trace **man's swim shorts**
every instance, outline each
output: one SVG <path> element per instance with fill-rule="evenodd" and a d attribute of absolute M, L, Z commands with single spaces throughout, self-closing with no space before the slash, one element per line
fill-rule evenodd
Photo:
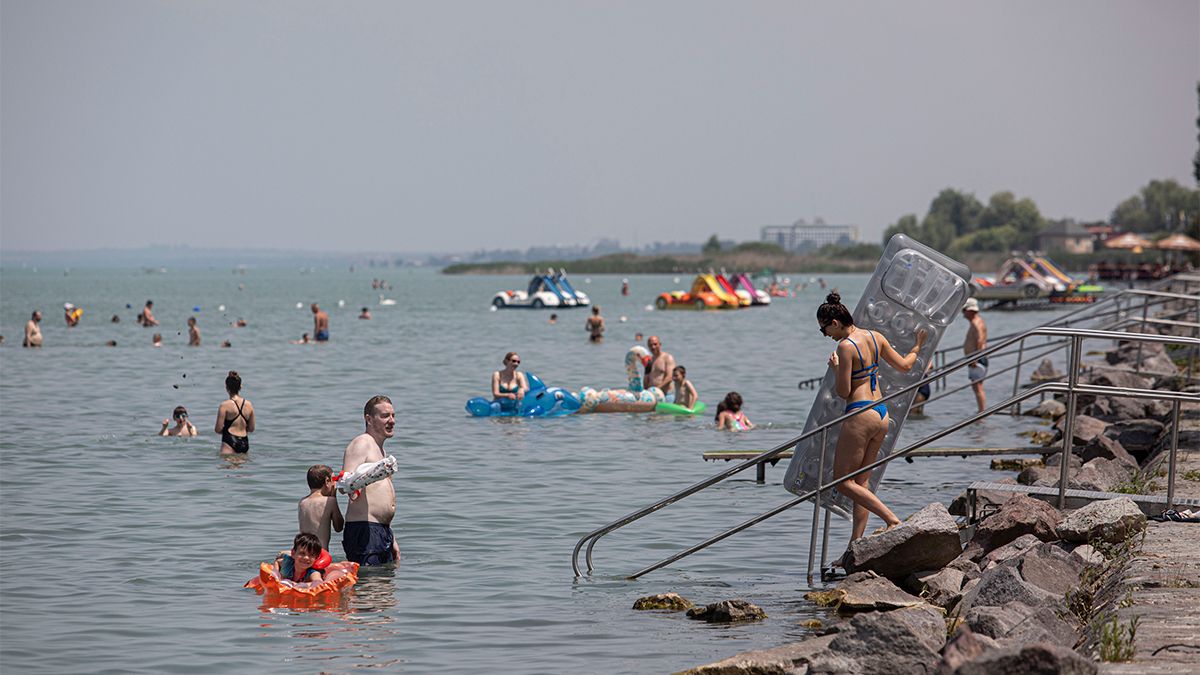
<path fill-rule="evenodd" d="M 394 559 L 392 548 L 394 538 L 390 526 L 375 522 L 363 521 L 350 521 L 345 523 L 343 534 L 343 548 L 348 561 L 355 562 L 365 566 L 380 565 L 390 562 Z"/>
<path fill-rule="evenodd" d="M 316 341 L 329 341 L 329 332 L 326 330 L 321 330 L 316 333 L 315 338 Z"/>

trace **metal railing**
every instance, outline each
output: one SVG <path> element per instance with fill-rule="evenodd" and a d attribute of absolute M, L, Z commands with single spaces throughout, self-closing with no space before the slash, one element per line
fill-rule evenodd
<path fill-rule="evenodd" d="M 1175 454 L 1180 400 L 1200 400 L 1197 395 L 1081 384 L 1078 379 L 1082 340 L 1097 339 L 1191 345 L 1193 355 L 1200 346 L 1200 338 L 1157 335 L 1106 330 L 1046 326 L 1025 331 L 1011 336 L 879 399 L 882 403 L 899 397 L 967 366 L 974 359 L 998 353 L 1016 343 L 1021 354 L 1026 339 L 1038 336 L 1065 338 L 1070 347 L 1068 383 L 1046 382 L 1012 396 L 1007 400 L 967 418 L 899 452 L 894 452 L 870 465 L 816 489 L 630 576 L 636 578 L 667 565 L 810 499 L 814 500 L 813 546 L 809 550 L 809 574 L 810 578 L 817 534 L 816 520 L 820 510 L 820 495 L 843 482 L 891 461 L 994 413 L 1013 406 L 1030 397 L 1051 392 L 1066 393 L 1068 414 L 1064 424 L 1064 452 L 1069 453 L 1072 445 L 1076 397 L 1078 393 L 1174 400 L 1170 479 L 1167 496 L 1173 499 Z M 593 570 L 593 548 L 601 537 L 763 462 L 768 461 L 801 441 L 819 433 L 825 436 L 829 429 L 869 409 L 861 408 L 843 415 L 759 455 L 584 535 L 577 543 L 572 554 L 572 566 L 576 576 L 580 576 L 579 553 L 586 544 L 585 559 L 588 573 Z M 1144 306 L 1153 297 L 1194 302 L 1200 313 L 1200 296 L 1141 289 L 1128 289 L 1102 302 L 1112 302 L 1119 307 L 1120 299 L 1140 294 Z M 1064 504 L 1069 462 L 1063 460 L 1060 478 L 1059 506 Z M 1101 304 L 1097 303 L 1060 317 L 1055 323 Z M 827 511 L 825 539 L 827 543 L 829 515 Z M 1192 375 L 1192 364 L 1189 360 L 1189 379 Z"/>

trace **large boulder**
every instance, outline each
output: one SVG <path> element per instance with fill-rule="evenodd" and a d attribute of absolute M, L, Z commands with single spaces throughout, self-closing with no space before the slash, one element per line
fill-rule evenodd
<path fill-rule="evenodd" d="M 1138 469 L 1138 462 L 1118 441 L 1106 435 L 1102 435 L 1095 438 L 1087 444 L 1078 453 L 1081 458 L 1086 461 L 1098 458 L 1113 460 L 1131 471 Z"/>
<path fill-rule="evenodd" d="M 657 594 L 640 598 L 636 600 L 633 606 L 633 610 L 659 610 L 680 611 L 692 608 L 694 605 L 691 601 L 673 592 Z"/>
<path fill-rule="evenodd" d="M 1012 601 L 1001 606 L 979 606 L 971 608 L 963 615 L 963 624 L 973 632 L 999 641 L 1003 644 L 1013 643 L 1047 641 L 1062 644 L 1074 644 L 1079 637 L 1073 625 L 1060 618 L 1054 606 L 1029 607 L 1017 601 Z"/>
<path fill-rule="evenodd" d="M 1076 414 L 1074 419 L 1072 432 L 1073 444 L 1086 444 L 1095 437 L 1104 433 L 1109 424 L 1092 416 Z M 1054 428 L 1058 431 L 1057 440 L 1061 440 L 1066 421 L 1065 415 L 1055 423 Z"/>
<path fill-rule="evenodd" d="M 1125 389 L 1145 389 L 1150 387 L 1154 381 L 1153 377 L 1134 373 L 1132 369 L 1128 370 L 1100 368 L 1088 379 L 1089 384 Z"/>
<path fill-rule="evenodd" d="M 942 503 L 933 503 L 923 508 L 899 525 L 878 534 L 861 538 L 851 542 L 844 560 L 846 572 L 850 573 L 869 570 L 887 578 L 902 580 L 914 572 L 940 568 L 958 556 L 962 551 L 956 523 Z"/>
<path fill-rule="evenodd" d="M 985 569 L 999 564 L 1007 560 L 1022 556 L 1030 550 L 1044 542 L 1035 534 L 1024 534 L 1016 539 L 987 553 L 979 562 L 979 568 Z"/>
<path fill-rule="evenodd" d="M 876 612 L 856 615 L 850 622 L 850 629 L 837 634 L 829 646 L 830 652 L 853 661 L 856 667 L 849 672 L 864 673 L 932 673 L 940 661 L 940 653 L 946 641 L 946 624 L 942 612 L 928 604 L 887 612 Z M 838 672 L 821 668 L 820 663 L 814 663 L 810 672 Z"/>
<path fill-rule="evenodd" d="M 1055 399 L 1046 399 L 1033 408 L 1025 412 L 1026 415 L 1035 416 L 1051 419 L 1056 419 L 1065 414 L 1066 410 L 1065 404 Z"/>
<path fill-rule="evenodd" d="M 1032 534 L 1044 541 L 1056 540 L 1055 529 L 1061 517 L 1057 510 L 1046 503 L 1025 495 L 1018 495 L 1001 506 L 995 514 L 979 523 L 973 536 L 967 547 L 968 557 L 976 561 L 985 554 L 1026 534 Z"/>
<path fill-rule="evenodd" d="M 730 623 L 748 621 L 756 621 L 768 618 L 764 610 L 750 602 L 740 599 L 733 599 L 710 604 L 704 607 L 694 607 L 687 611 L 687 616 L 692 619 L 703 620 L 709 623 Z"/>
<path fill-rule="evenodd" d="M 1033 675 L 1094 675 L 1099 671 L 1095 664 L 1067 647 L 1045 642 L 1025 645 L 1011 645 L 987 651 L 980 656 L 962 665 L 954 671 L 954 675 L 992 675 L 1014 673 Z"/>
<path fill-rule="evenodd" d="M 876 611 L 885 611 L 924 604 L 923 600 L 904 591 L 889 580 L 871 571 L 849 574 L 838 586 L 841 596 L 837 609 L 841 612 Z"/>
<path fill-rule="evenodd" d="M 1066 375 L 1054 366 L 1050 359 L 1044 358 L 1037 368 L 1030 376 L 1032 382 L 1055 381 L 1062 378 Z"/>
<path fill-rule="evenodd" d="M 1128 480 L 1131 470 L 1114 461 L 1098 457 L 1084 464 L 1076 455 L 1072 455 L 1068 477 L 1068 488 L 1073 489 L 1110 492 L 1119 484 Z M 1059 486 L 1061 469 L 1057 454 L 1053 465 L 1041 470 L 1035 468 L 1019 477 L 1029 481 L 1029 485 L 1052 487 Z"/>
<path fill-rule="evenodd" d="M 940 570 L 932 571 L 911 575 L 905 584 L 932 605 L 947 609 L 953 606 L 962 597 L 961 589 L 966 579 L 966 574 L 961 570 L 947 566 Z"/>
<path fill-rule="evenodd" d="M 1000 646 L 993 638 L 973 632 L 970 628 L 962 626 L 944 648 L 942 654 L 942 659 L 938 666 L 937 675 L 950 675 L 955 672 L 958 667 L 981 656 L 985 652 Z"/>
<path fill-rule="evenodd" d="M 828 646 L 837 635 L 831 634 L 764 650 L 758 650 L 741 653 L 723 660 L 683 671 L 679 675 L 783 675 L 797 671 L 803 672 L 804 667 L 812 661 L 815 656 L 822 655 L 829 659 Z"/>
<path fill-rule="evenodd" d="M 1097 398 L 1088 405 L 1079 407 L 1079 412 L 1086 415 L 1109 421 L 1113 421 L 1142 418 L 1146 416 L 1145 399 L 1107 396 Z"/>
<path fill-rule="evenodd" d="M 1145 377 L 1133 372 L 1134 367 L 1140 362 L 1140 373 L 1169 374 L 1177 373 L 1178 369 L 1166 353 L 1162 343 L 1141 342 L 1139 357 L 1139 345 L 1135 342 L 1127 342 L 1105 353 L 1106 362 L 1115 365 L 1128 366 L 1129 370 L 1109 371 L 1132 377 Z M 1115 384 L 1122 387 L 1135 386 L 1126 384 Z M 1148 384 L 1140 387 L 1146 388 Z"/>
<path fill-rule="evenodd" d="M 979 583 L 969 591 L 965 591 L 960 607 L 960 611 L 967 611 L 975 607 L 988 606 L 992 607 L 1001 606 L 1014 601 L 1032 607 L 1056 601 L 1059 597 L 1025 580 L 1021 575 L 1015 561 L 1008 561 L 984 571 L 979 578 Z"/>
<path fill-rule="evenodd" d="M 1067 592 L 1078 584 L 1080 575 L 1084 567 L 1083 563 L 1068 551 L 1062 548 L 1058 544 L 1042 543 L 1030 550 L 1020 558 L 1019 567 L 1022 579 L 1054 595 L 1065 597 Z"/>
<path fill-rule="evenodd" d="M 1137 419 L 1116 422 L 1105 431 L 1105 435 L 1119 442 L 1124 449 L 1134 456 L 1140 458 L 1145 458 L 1153 449 L 1166 428 L 1161 421 L 1150 419 Z"/>
<path fill-rule="evenodd" d="M 1067 514 L 1058 525 L 1057 530 L 1058 536 L 1069 542 L 1084 543 L 1099 541 L 1116 543 L 1144 529 L 1146 525 L 1146 517 L 1135 503 L 1129 498 L 1124 496 L 1113 499 L 1093 502 Z"/>

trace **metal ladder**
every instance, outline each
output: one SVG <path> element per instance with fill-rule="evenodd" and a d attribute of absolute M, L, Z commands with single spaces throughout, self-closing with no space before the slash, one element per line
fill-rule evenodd
<path fill-rule="evenodd" d="M 1018 355 L 1012 395 L 1007 399 L 924 438 L 869 465 L 775 507 L 626 577 L 632 580 L 666 566 L 811 499 L 814 505 L 807 574 L 811 581 L 818 536 L 822 494 L 855 477 L 890 462 L 991 415 L 1018 409 L 1021 402 L 1035 396 L 1066 394 L 1067 406 L 1063 432 L 1064 457 L 1071 452 L 1077 395 L 1084 394 L 1166 400 L 1172 401 L 1172 431 L 1169 449 L 1168 502 L 1173 502 L 1181 402 L 1200 400 L 1197 394 L 1081 384 L 1078 380 L 1083 340 L 1136 341 L 1139 345 L 1137 372 L 1140 372 L 1141 345 L 1146 342 L 1185 345 L 1189 348 L 1187 380 L 1193 382 L 1196 356 L 1200 348 L 1200 294 L 1192 291 L 1193 283 L 1200 287 L 1200 277 L 1181 275 L 1158 282 L 1147 289 L 1125 289 L 1105 299 L 1061 316 L 1049 324 L 1001 338 L 989 347 L 938 369 L 919 381 L 881 398 L 881 402 L 897 398 L 964 368 L 975 358 L 1004 354 L 1014 346 Z M 821 434 L 823 448 L 829 429 L 870 408 L 861 408 L 791 439 L 787 442 L 584 535 L 575 545 L 572 555 L 572 567 L 576 577 L 582 576 L 578 557 L 583 549 L 587 573 L 593 572 L 593 549 L 600 538 L 750 468 L 771 460 L 804 439 Z M 1019 391 L 1020 365 L 1059 349 L 1067 349 L 1067 382 L 1047 381 Z M 1186 304 L 1198 320 L 1193 322 L 1149 316 L 1150 307 Z M 1163 323 L 1178 328 L 1191 328 L 1192 337 L 1126 332 L 1119 328 Z M 1046 336 L 1053 350 L 1025 355 L 1027 339 Z M 1069 462 L 1061 461 L 1058 506 L 1063 508 L 1069 475 Z M 825 512 L 821 567 L 825 566 L 830 514 Z M 1087 322 L 1101 323 L 1106 329 L 1070 327 Z M 1183 284 L 1183 292 L 1164 290 Z M 1129 317 L 1139 309 L 1142 316 Z"/>

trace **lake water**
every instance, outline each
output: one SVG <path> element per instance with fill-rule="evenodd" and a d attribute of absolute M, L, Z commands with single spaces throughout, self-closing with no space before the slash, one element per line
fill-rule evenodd
<path fill-rule="evenodd" d="M 811 508 L 797 508 L 634 583 L 622 577 L 792 497 L 781 488 L 783 465 L 767 469 L 767 485 L 756 485 L 752 470 L 603 539 L 596 547 L 594 576 L 574 579 L 569 556 L 580 535 L 729 466 L 701 462 L 705 449 L 766 449 L 800 433 L 814 393 L 796 382 L 823 374 L 833 343 L 819 335 L 813 315 L 824 294 L 815 286 L 765 308 L 703 313 L 647 311 L 656 293 L 688 285 L 690 278 L 632 276 L 632 296 L 620 296 L 620 276 L 572 279 L 602 306 L 609 328 L 603 345 L 587 343 L 584 310 L 566 310 L 549 326 L 547 311 L 489 310 L 494 291 L 525 286 L 527 277 L 448 277 L 431 270 L 214 270 L 169 272 L 5 269 L 2 274 L 0 372 L 0 663 L 7 672 L 343 672 L 367 667 L 410 672 L 668 672 L 810 635 L 798 622 L 825 614 L 802 599 Z M 339 468 L 345 444 L 362 430 L 362 403 L 379 392 L 396 402 L 398 429 L 384 449 L 400 458 L 395 529 L 404 557 L 398 567 L 368 569 L 340 610 L 271 610 L 241 585 L 296 534 L 295 501 L 306 494 L 305 469 L 316 462 Z M 711 407 L 729 390 L 740 391 L 757 429 L 740 435 L 715 431 L 711 418 L 602 414 L 550 419 L 472 419 L 462 409 L 467 398 L 485 394 L 505 351 L 519 350 L 523 369 L 566 388 L 624 385 L 623 357 L 637 332 L 660 335 Z M 933 500 L 948 502 L 972 480 L 989 477 L 988 460 L 948 458 L 892 464 L 879 494 L 902 518 Z M 676 591 L 701 604 L 740 596 L 764 607 L 771 618 L 753 625 L 709 626 L 672 614 L 633 612 L 637 596 Z M 213 424 L 227 370 L 239 370 L 259 419 L 248 460 L 220 459 Z M 1037 423 L 1000 416 L 936 445 L 1020 445 L 1013 432 Z M 185 404 L 202 436 L 190 439 L 156 437 L 161 420 Z M 1054 312 L 985 314 L 994 335 L 1046 322 Z M 289 345 L 312 327 L 311 301 L 330 311 L 332 341 L 322 345 Z M 43 310 L 44 350 L 20 349 L 22 326 L 33 308 Z M 958 419 L 975 409 L 968 390 L 936 404 L 935 419 Z M 825 275 L 853 307 L 867 276 Z M 67 330 L 58 309 L 67 300 L 87 310 L 80 326 Z M 133 320 L 147 298 L 163 326 L 146 331 Z M 388 277 L 396 305 L 381 306 L 371 277 Z M 187 349 L 185 320 L 197 316 L 204 346 Z M 904 430 L 909 441 L 935 429 L 935 420 L 913 419 Z M 843 549 L 849 524 L 835 518 L 830 555 Z M 961 345 L 965 321 L 950 326 L 940 346 Z M 988 386 L 999 401 L 1012 381 Z M 373 321 L 355 319 L 364 304 L 372 308 Z M 164 334 L 164 348 L 149 345 L 156 330 Z M 330 549 L 341 560 L 340 534 Z"/>

